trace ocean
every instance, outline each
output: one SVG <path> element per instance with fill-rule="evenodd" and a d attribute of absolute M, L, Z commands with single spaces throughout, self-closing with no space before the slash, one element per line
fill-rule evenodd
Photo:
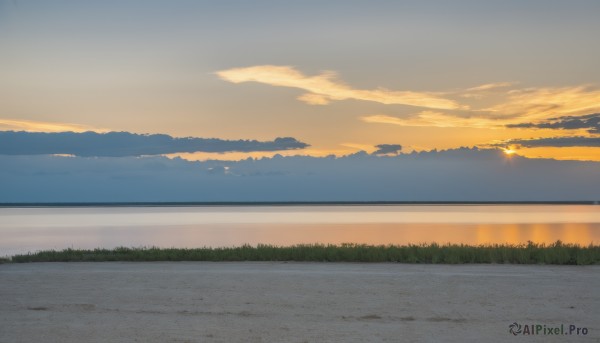
<path fill-rule="evenodd" d="M 392 244 L 451 243 L 477 245 L 482 244 L 521 244 L 529 241 L 548 244 L 557 241 L 586 245 L 600 242 L 600 205 L 550 204 L 367 204 L 321 204 L 205 205 L 179 206 L 58 206 L 0 207 L 0 257 L 48 249 L 136 247 L 216 247 L 265 244 L 280 245 L 307 244 L 332 244 L 351 243 L 385 245 Z"/>

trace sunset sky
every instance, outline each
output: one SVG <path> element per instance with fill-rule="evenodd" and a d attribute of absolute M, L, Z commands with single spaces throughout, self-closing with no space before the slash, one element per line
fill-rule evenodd
<path fill-rule="evenodd" d="M 283 151 L 283 155 L 341 156 L 363 150 L 372 153 L 378 144 L 401 144 L 403 152 L 457 148 L 463 146 L 510 148 L 522 156 L 600 161 L 600 86 L 599 1 L 230 1 L 34 1 L 0 0 L 0 130 L 53 132 L 120 131 L 187 137 L 272 141 L 278 137 L 292 137 L 311 146 L 305 149 Z M 172 153 L 190 160 L 211 158 L 230 159 L 275 155 L 276 150 L 241 153 Z"/>

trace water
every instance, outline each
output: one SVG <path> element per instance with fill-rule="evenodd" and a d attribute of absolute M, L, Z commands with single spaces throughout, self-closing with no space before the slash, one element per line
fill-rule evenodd
<path fill-rule="evenodd" d="M 517 244 L 526 242 L 551 243 L 557 240 L 585 245 L 600 242 L 600 207 L 591 205 L 388 205 L 384 206 L 226 206 L 152 207 L 98 207 L 0 208 L 0 256 L 10 255 L 45 249 L 84 248 L 113 248 L 118 246 L 199 247 L 211 247 L 264 244 L 285 245 L 304 243 L 362 243 L 371 244 L 450 243 L 478 244 L 497 243 Z"/>

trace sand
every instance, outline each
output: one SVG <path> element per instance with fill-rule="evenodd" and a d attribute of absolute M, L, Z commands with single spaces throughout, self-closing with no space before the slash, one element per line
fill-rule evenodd
<path fill-rule="evenodd" d="M 491 342 L 600 341 L 600 266 L 428 265 L 329 263 L 256 263 L 163 262 L 159 263 L 41 263 L 0 265 L 0 342 L 111 342 L 311 342 L 486 341 Z M 514 322 L 521 324 L 574 325 L 587 328 L 587 336 L 536 336 L 514 337 L 509 331 L 509 325 Z"/>

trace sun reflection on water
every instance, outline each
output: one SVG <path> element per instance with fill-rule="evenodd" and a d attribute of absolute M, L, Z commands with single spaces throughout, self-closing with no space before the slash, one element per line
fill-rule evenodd
<path fill-rule="evenodd" d="M 47 249 L 82 248 L 112 248 L 120 246 L 138 247 L 143 246 L 172 247 L 216 247 L 265 244 L 284 246 L 299 244 L 331 244 L 352 243 L 376 245 L 398 245 L 434 243 L 479 245 L 484 244 L 525 244 L 529 241 L 537 243 L 551 244 L 557 241 L 582 245 L 596 244 L 600 243 L 600 221 L 595 207 L 567 208 L 553 218 L 547 215 L 558 208 L 544 209 L 501 208 L 504 212 L 496 215 L 485 208 L 443 208 L 419 212 L 394 212 L 392 208 L 380 208 L 363 216 L 358 207 L 351 209 L 359 222 L 349 220 L 348 212 L 324 212 L 322 208 L 315 209 L 315 216 L 307 220 L 281 221 L 281 213 L 253 212 L 239 212 L 237 217 L 228 217 L 226 213 L 221 213 L 217 220 L 210 216 L 187 216 L 182 222 L 180 212 L 162 213 L 163 221 L 150 226 L 144 211 L 156 214 L 162 210 L 118 210 L 113 212 L 87 215 L 75 210 L 76 214 L 36 211 L 18 211 L 13 214 L 6 211 L 0 223 L 0 256 Z M 542 211 L 537 214 L 543 219 L 554 218 L 561 221 L 536 223 L 531 210 Z M 286 216 L 290 213 L 301 219 L 310 212 L 292 212 L 284 208 Z M 250 213 L 263 221 L 242 222 Z M 461 222 L 461 218 L 467 218 L 471 222 Z M 575 219 L 590 221 L 568 222 Z M 482 222 L 473 222 L 473 217 Z M 385 218 L 385 222 L 378 222 L 381 218 Z"/>

